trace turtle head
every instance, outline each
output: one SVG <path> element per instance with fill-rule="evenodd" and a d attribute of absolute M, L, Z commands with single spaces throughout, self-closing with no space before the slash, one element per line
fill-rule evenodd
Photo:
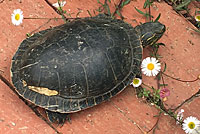
<path fill-rule="evenodd" d="M 165 25 L 162 24 L 158 22 L 149 22 L 145 23 L 141 25 L 136 26 L 135 30 L 137 31 L 140 37 L 141 43 L 142 41 L 142 46 L 144 47 L 148 45 L 152 45 L 156 42 L 161 38 L 165 31 L 166 30 Z"/>

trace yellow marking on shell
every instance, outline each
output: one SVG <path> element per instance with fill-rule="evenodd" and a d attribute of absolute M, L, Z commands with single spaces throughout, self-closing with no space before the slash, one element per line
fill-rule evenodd
<path fill-rule="evenodd" d="M 27 85 L 26 81 L 22 80 L 23 86 L 24 87 L 28 86 Z"/>
<path fill-rule="evenodd" d="M 29 89 L 41 94 L 43 94 L 47 96 L 51 96 L 58 95 L 58 91 L 49 89 L 44 87 L 38 87 L 32 86 L 28 86 Z M 27 85 L 26 81 L 23 80 L 22 83 L 23 81 L 23 86 L 26 87 Z"/>
<path fill-rule="evenodd" d="M 28 88 L 32 90 L 41 94 L 43 94 L 47 96 L 51 96 L 58 95 L 58 92 L 55 90 L 51 90 L 47 88 L 42 87 L 28 86 Z"/>

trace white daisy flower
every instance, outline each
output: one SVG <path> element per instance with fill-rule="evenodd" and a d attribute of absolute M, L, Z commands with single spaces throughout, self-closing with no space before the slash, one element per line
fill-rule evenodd
<path fill-rule="evenodd" d="M 59 1 L 59 3 L 57 1 L 57 3 L 52 4 L 54 7 L 59 8 L 59 4 L 60 3 L 60 7 L 63 7 L 66 3 L 66 1 Z"/>
<path fill-rule="evenodd" d="M 12 22 L 15 26 L 16 24 L 16 26 L 21 24 L 23 19 L 23 11 L 20 9 L 15 9 L 12 14 L 11 16 Z"/>
<path fill-rule="evenodd" d="M 176 121 L 176 124 L 180 124 L 180 123 L 183 119 L 183 117 L 184 109 L 181 109 L 177 114 L 177 120 L 179 121 Z"/>
<path fill-rule="evenodd" d="M 199 22 L 200 22 L 200 15 L 196 15 L 195 18 L 196 21 Z"/>
<path fill-rule="evenodd" d="M 134 87 L 138 87 L 142 84 L 142 80 L 139 78 L 134 78 L 131 84 L 129 85 L 132 85 Z"/>
<path fill-rule="evenodd" d="M 182 128 L 187 134 L 191 134 L 195 132 L 196 130 L 200 125 L 200 121 L 195 117 L 189 116 L 191 117 L 188 117 L 183 121 Z"/>
<path fill-rule="evenodd" d="M 141 66 L 143 74 L 145 74 L 147 76 L 156 76 L 159 72 L 161 68 L 161 65 L 156 58 L 152 57 L 148 57 L 146 58 L 142 61 L 142 62 Z"/>

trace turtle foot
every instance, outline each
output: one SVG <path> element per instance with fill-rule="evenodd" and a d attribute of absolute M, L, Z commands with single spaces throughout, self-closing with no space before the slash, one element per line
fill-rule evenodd
<path fill-rule="evenodd" d="M 46 110 L 47 116 L 50 122 L 55 123 L 59 125 L 63 126 L 66 120 L 70 123 L 71 123 L 71 120 L 69 114 L 65 113 L 51 112 L 53 111 Z"/>

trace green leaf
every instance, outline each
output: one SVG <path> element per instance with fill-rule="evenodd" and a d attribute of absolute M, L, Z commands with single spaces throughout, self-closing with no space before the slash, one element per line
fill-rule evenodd
<path fill-rule="evenodd" d="M 147 1 L 149 0 L 146 0 L 143 6 L 144 10 L 147 6 Z"/>
<path fill-rule="evenodd" d="M 97 3 L 101 4 L 102 7 L 104 5 L 98 0 L 97 1 Z"/>
<path fill-rule="evenodd" d="M 101 0 L 97 0 L 97 4 L 98 2 L 101 6 L 95 11 L 102 12 L 103 11 L 107 12 L 108 15 L 111 16 L 111 14 L 109 6 L 107 3 L 107 0 L 104 2 L 104 4 L 99 1 Z M 111 2 L 111 0 L 108 0 L 108 2 Z M 103 9 L 102 10 L 102 8 L 103 8 Z"/>
<path fill-rule="evenodd" d="M 98 12 L 102 12 L 101 8 L 99 8 L 95 10 Z"/>
<path fill-rule="evenodd" d="M 160 84 L 160 86 L 168 86 L 168 84 Z"/>
<path fill-rule="evenodd" d="M 27 38 L 28 37 L 29 37 L 33 36 L 29 33 L 26 33 Z"/>
<path fill-rule="evenodd" d="M 152 88 L 155 93 L 156 89 L 152 86 L 151 88 Z"/>
<path fill-rule="evenodd" d="M 184 0 L 182 3 L 175 7 L 175 10 L 185 10 L 183 9 L 188 7 L 187 6 L 193 1 L 191 0 Z"/>
<path fill-rule="evenodd" d="M 150 92 L 151 93 L 149 90 L 144 89 L 143 94 L 143 96 L 148 97 L 149 97 Z"/>
<path fill-rule="evenodd" d="M 158 16 L 154 21 L 154 22 L 158 22 L 159 18 L 160 19 L 161 14 L 160 12 Z"/>
<path fill-rule="evenodd" d="M 153 16 L 148 13 L 145 13 L 135 7 L 136 11 L 144 16 L 148 18 L 149 17 L 153 18 Z"/>
<path fill-rule="evenodd" d="M 141 14 L 145 16 L 146 16 L 146 13 L 143 12 L 135 7 L 136 11 Z"/>
<path fill-rule="evenodd" d="M 146 0 L 143 6 L 144 10 L 146 7 L 150 7 L 151 6 L 153 2 L 152 2 L 148 0 Z"/>
<path fill-rule="evenodd" d="M 90 16 L 91 18 L 92 16 L 89 10 L 87 10 L 87 11 Z"/>
<path fill-rule="evenodd" d="M 121 17 L 122 16 L 120 12 L 119 11 L 118 9 L 116 12 L 117 16 L 118 15 Z"/>
<path fill-rule="evenodd" d="M 121 6 L 123 7 L 124 6 L 129 4 L 131 0 L 124 0 L 126 1 L 122 2 Z"/>
<path fill-rule="evenodd" d="M 160 89 L 159 89 L 155 91 L 157 92 L 155 93 L 160 93 Z"/>
<path fill-rule="evenodd" d="M 165 72 L 167 67 L 167 65 L 168 64 L 164 63 L 164 68 L 162 72 Z"/>
<path fill-rule="evenodd" d="M 143 93 L 139 93 L 137 96 L 138 98 L 142 98 L 143 97 Z"/>
<path fill-rule="evenodd" d="M 151 5 L 150 4 L 149 0 L 146 0 L 143 6 L 144 10 L 147 6 Z"/>
<path fill-rule="evenodd" d="M 155 115 L 152 117 L 159 117 L 159 115 Z"/>
<path fill-rule="evenodd" d="M 111 16 L 111 14 L 109 6 L 106 4 L 105 7 L 107 10 L 108 15 Z"/>

